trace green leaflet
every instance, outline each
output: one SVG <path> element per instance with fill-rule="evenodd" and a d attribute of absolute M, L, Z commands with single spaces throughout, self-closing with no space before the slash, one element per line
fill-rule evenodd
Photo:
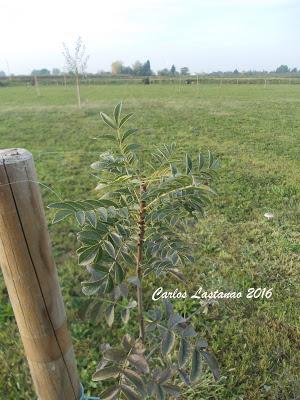
<path fill-rule="evenodd" d="M 107 240 L 103 242 L 103 250 L 107 252 L 107 254 L 109 254 L 114 260 L 116 256 L 116 254 L 115 249 L 111 242 Z"/>
<path fill-rule="evenodd" d="M 104 351 L 103 355 L 106 360 L 112 361 L 117 363 L 121 362 L 125 360 L 127 356 L 127 352 L 121 348 L 109 348 L 108 350 Z"/>
<path fill-rule="evenodd" d="M 126 131 L 124 133 L 121 140 L 122 143 L 130 136 L 138 131 L 138 129 L 132 128 L 130 129 L 129 129 Z"/>
<path fill-rule="evenodd" d="M 112 240 L 116 246 L 120 247 L 122 243 L 122 239 L 117 233 L 113 232 L 112 233 L 111 231 L 110 236 Z"/>
<path fill-rule="evenodd" d="M 178 171 L 177 170 L 176 166 L 174 164 L 170 164 L 172 176 L 175 177 L 176 176 Z"/>
<path fill-rule="evenodd" d="M 186 165 L 186 174 L 189 175 L 191 173 L 193 164 L 192 161 L 191 157 L 187 154 L 186 155 L 186 161 L 185 159 Z"/>
<path fill-rule="evenodd" d="M 117 207 L 116 203 L 110 200 L 106 199 L 102 199 L 98 200 L 90 199 L 91 200 L 78 201 L 76 202 L 72 201 L 58 202 L 52 203 L 48 205 L 48 208 L 55 209 L 67 210 L 72 211 L 75 213 L 77 211 L 83 211 L 94 210 L 100 207 L 106 207 L 113 206 Z"/>
<path fill-rule="evenodd" d="M 102 112 L 100 112 L 100 115 L 105 124 L 109 126 L 109 127 L 113 129 L 117 129 L 117 127 L 114 121 L 106 114 Z"/>
<path fill-rule="evenodd" d="M 71 204 L 77 204 L 73 202 L 56 202 L 48 205 L 48 208 L 51 208 L 65 210 L 73 211 L 73 212 L 77 209 Z"/>
<path fill-rule="evenodd" d="M 114 284 L 112 276 L 109 274 L 108 273 L 107 278 L 105 283 L 105 287 L 104 291 L 105 293 L 109 293 L 113 290 L 114 286 Z"/>
<path fill-rule="evenodd" d="M 128 114 L 122 118 L 120 122 L 119 127 L 120 129 L 134 114 L 135 113 L 130 113 Z"/>
<path fill-rule="evenodd" d="M 120 387 L 118 386 L 114 386 L 107 389 L 103 392 L 101 394 L 101 399 L 104 400 L 112 400 L 116 398 L 116 397 L 120 391 Z"/>
<path fill-rule="evenodd" d="M 128 282 L 136 286 L 137 287 L 141 287 L 141 283 L 138 277 L 136 276 L 129 276 L 127 279 Z"/>
<path fill-rule="evenodd" d="M 92 210 L 90 210 L 85 213 L 86 219 L 86 220 L 89 224 L 95 228 L 96 228 L 97 224 L 97 218 L 95 212 Z"/>
<path fill-rule="evenodd" d="M 60 222 L 69 216 L 74 214 L 74 211 L 66 210 L 59 210 L 55 215 L 52 222 L 54 224 Z"/>
<path fill-rule="evenodd" d="M 98 255 L 99 247 L 98 245 L 94 245 L 89 247 L 88 247 L 83 251 L 79 254 L 78 261 L 79 265 L 88 265 L 92 263 Z"/>
<path fill-rule="evenodd" d="M 108 325 L 110 328 L 113 324 L 114 320 L 114 306 L 115 305 L 111 304 L 106 308 L 105 313 L 105 318 Z"/>
<path fill-rule="evenodd" d="M 213 375 L 215 380 L 217 381 L 219 380 L 221 375 L 217 361 L 214 355 L 205 351 L 201 351 L 201 353 L 204 357 Z"/>
<path fill-rule="evenodd" d="M 119 125 L 119 121 L 122 109 L 122 102 L 121 102 L 117 104 L 114 110 L 114 118 L 117 126 Z"/>
<path fill-rule="evenodd" d="M 101 284 L 101 280 L 96 280 L 98 281 L 87 281 L 81 282 L 82 287 L 82 291 L 86 296 L 90 296 L 95 294 L 97 293 L 99 289 Z"/>
<path fill-rule="evenodd" d="M 176 398 L 179 397 L 180 393 L 180 387 L 172 384 L 165 384 L 163 385 L 162 386 L 163 390 L 168 394 Z"/>
<path fill-rule="evenodd" d="M 171 314 L 168 320 L 168 328 L 171 329 L 172 329 L 177 325 L 186 321 L 180 314 L 176 313 L 172 314 Z"/>
<path fill-rule="evenodd" d="M 164 384 L 171 378 L 173 374 L 171 369 L 165 369 L 167 370 L 163 370 L 158 376 L 157 379 L 157 383 L 160 384 Z"/>
<path fill-rule="evenodd" d="M 190 325 L 184 329 L 182 333 L 182 336 L 185 337 L 193 337 L 197 335 L 197 334 L 195 330 L 192 325 Z"/>
<path fill-rule="evenodd" d="M 119 264 L 116 264 L 115 269 L 115 280 L 117 284 L 119 284 L 124 280 L 125 274 L 122 268 Z"/>
<path fill-rule="evenodd" d="M 186 340 L 182 338 L 180 344 L 178 355 L 178 364 L 181 369 L 187 362 L 189 358 L 189 344 Z"/>
<path fill-rule="evenodd" d="M 134 385 L 140 394 L 142 394 L 142 396 L 145 396 L 145 388 L 143 380 L 141 378 L 137 372 L 127 369 L 126 368 L 123 372 L 124 376 Z"/>
<path fill-rule="evenodd" d="M 126 398 L 126 399 L 131 400 L 141 400 L 141 397 L 130 387 L 126 385 L 122 384 L 121 387 L 121 389 L 124 394 Z"/>
<path fill-rule="evenodd" d="M 157 400 L 165 400 L 165 397 L 166 399 L 165 393 L 162 386 L 156 383 L 154 386 L 154 388 Z"/>
<path fill-rule="evenodd" d="M 202 372 L 202 362 L 201 355 L 200 351 L 195 348 L 192 355 L 192 363 L 190 377 L 192 383 L 193 381 L 193 383 L 198 380 Z"/>
<path fill-rule="evenodd" d="M 83 211 L 79 211 L 75 213 L 75 216 L 77 221 L 81 226 L 84 225 L 85 221 L 85 213 Z"/>
<path fill-rule="evenodd" d="M 98 370 L 93 374 L 92 379 L 94 381 L 100 381 L 112 378 L 116 378 L 119 374 L 121 369 L 115 366 L 109 366 L 111 367 L 106 367 L 102 369 Z"/>
<path fill-rule="evenodd" d="M 146 359 L 143 354 L 130 354 L 128 358 L 129 363 L 136 368 L 137 368 L 137 370 L 143 373 L 149 373 L 149 367 Z"/>
<path fill-rule="evenodd" d="M 101 220 L 105 222 L 107 222 L 108 216 L 108 214 L 106 208 L 102 207 L 99 207 L 98 209 L 98 213 Z"/>
<path fill-rule="evenodd" d="M 161 345 L 162 354 L 166 356 L 167 355 L 170 353 L 175 343 L 175 334 L 173 331 L 167 330 L 163 338 Z"/>
<path fill-rule="evenodd" d="M 134 347 L 135 343 L 135 339 L 131 336 L 129 334 L 125 334 L 122 339 L 122 345 L 124 349 L 128 352 Z"/>
<path fill-rule="evenodd" d="M 88 230 L 90 231 L 83 231 L 79 232 L 78 237 L 79 240 L 83 243 L 89 245 L 87 244 L 93 245 L 97 244 L 101 238 L 101 237 L 98 232 L 93 230 L 94 231 Z"/>
<path fill-rule="evenodd" d="M 130 310 L 127 308 L 126 308 L 122 310 L 121 313 L 121 318 L 124 324 L 127 324 L 129 320 L 130 316 Z"/>
<path fill-rule="evenodd" d="M 198 160 L 199 165 L 199 169 L 200 171 L 203 167 L 205 163 L 205 161 L 204 157 L 202 153 L 199 153 Z"/>
<path fill-rule="evenodd" d="M 186 371 L 179 369 L 178 372 L 180 377 L 184 383 L 184 384 L 188 385 L 192 384 L 191 383 L 189 376 Z"/>

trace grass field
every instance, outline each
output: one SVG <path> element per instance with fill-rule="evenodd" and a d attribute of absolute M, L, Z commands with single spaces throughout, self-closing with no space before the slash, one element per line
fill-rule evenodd
<path fill-rule="evenodd" d="M 273 297 L 269 299 L 247 299 L 220 301 L 196 319 L 197 327 L 207 338 L 220 363 L 223 377 L 217 385 L 207 373 L 195 390 L 188 390 L 181 398 L 191 400 L 212 399 L 225 400 L 300 400 L 300 239 L 299 185 L 300 171 L 300 88 L 295 85 L 271 85 L 266 88 L 254 85 L 191 85 L 182 86 L 107 85 L 81 89 L 84 106 L 81 111 L 76 111 L 73 88 L 41 87 L 41 97 L 37 97 L 34 88 L 0 88 L 0 147 L 24 147 L 33 152 L 40 181 L 66 199 L 86 198 L 96 183 L 90 174 L 89 165 L 108 144 L 104 141 L 91 139 L 102 134 L 106 131 L 99 118 L 99 110 L 110 112 L 113 106 L 122 98 L 126 110 L 136 112 L 134 124 L 141 129 L 139 139 L 147 149 L 150 145 L 175 141 L 196 154 L 197 150 L 211 149 L 221 159 L 221 167 L 216 185 L 219 195 L 194 233 L 191 242 L 196 243 L 196 261 L 191 270 L 185 271 L 191 280 L 191 292 L 200 285 L 207 289 L 245 292 L 252 287 L 273 288 Z M 76 244 L 75 227 L 66 222 L 52 227 L 48 213 L 50 231 L 82 380 L 86 390 L 95 395 L 101 393 L 101 387 L 91 382 L 90 378 L 100 356 L 99 343 L 115 340 L 119 334 L 115 326 L 110 332 L 104 325 L 82 320 L 82 310 L 86 301 L 80 290 L 80 282 L 85 276 L 85 271 L 76 265 L 75 248 Z M 0 399 L 34 399 L 29 373 L 12 312 L 4 285 L 0 277 Z M 46 186 L 41 186 L 45 204 L 55 200 L 55 195 Z M 193 311 L 199 307 L 197 302 L 178 303 L 178 308 Z M 263 217 L 266 211 L 275 212 L 276 218 L 269 222 Z M 171 280 L 165 287 L 170 289 L 179 285 Z"/>

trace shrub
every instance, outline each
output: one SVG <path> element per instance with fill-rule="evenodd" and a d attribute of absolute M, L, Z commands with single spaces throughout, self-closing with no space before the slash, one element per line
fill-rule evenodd
<path fill-rule="evenodd" d="M 143 302 L 144 291 L 148 279 L 153 276 L 161 280 L 168 275 L 186 283 L 186 279 L 182 271 L 183 267 L 192 261 L 188 239 L 189 228 L 203 216 L 205 207 L 215 193 L 210 185 L 218 163 L 209 151 L 208 160 L 200 153 L 195 161 L 188 153 L 182 158 L 177 155 L 175 144 L 165 145 L 153 151 L 148 162 L 140 155 L 139 146 L 130 140 L 139 133 L 137 128 L 125 128 L 133 113 L 122 116 L 122 103 L 115 107 L 112 118 L 101 112 L 101 119 L 114 134 L 106 136 L 112 140 L 113 150 L 101 153 L 99 159 L 91 165 L 98 181 L 97 188 L 98 198 L 81 201 L 69 201 L 48 205 L 57 211 L 53 222 L 58 222 L 70 216 L 74 216 L 80 228 L 78 239 L 81 244 L 77 251 L 79 265 L 86 267 L 91 278 L 81 283 L 84 295 L 95 297 L 91 307 L 96 307 L 110 328 L 114 323 L 117 314 L 124 325 L 128 323 L 131 315 L 137 307 L 137 321 L 139 332 L 136 338 L 126 333 L 118 347 L 102 344 L 103 358 L 93 376 L 93 381 L 114 380 L 114 384 L 102 393 L 101 399 L 112 399 L 117 397 L 133 400 L 146 397 L 160 399 L 180 396 L 179 378 L 187 385 L 195 384 L 201 375 L 203 359 L 207 363 L 217 381 L 220 375 L 216 359 L 209 351 L 206 340 L 198 336 L 189 317 L 177 313 L 169 300 L 165 299 L 160 306 L 144 311 Z M 135 300 L 131 297 L 135 292 Z"/>

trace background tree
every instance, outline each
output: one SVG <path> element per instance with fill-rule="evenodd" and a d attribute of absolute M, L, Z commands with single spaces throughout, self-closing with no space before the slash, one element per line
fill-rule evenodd
<path fill-rule="evenodd" d="M 80 82 L 80 78 L 86 71 L 88 58 L 90 57 L 86 55 L 86 46 L 84 45 L 81 36 L 76 41 L 74 54 L 71 54 L 69 49 L 64 42 L 63 45 L 63 54 L 65 58 L 66 66 L 68 72 L 74 74 L 75 76 L 76 91 L 78 108 L 81 109 Z"/>
<path fill-rule="evenodd" d="M 187 67 L 183 67 L 179 70 L 181 71 L 181 75 L 189 75 L 189 68 Z"/>
<path fill-rule="evenodd" d="M 32 76 L 49 76 L 50 74 L 50 70 L 46 69 L 47 68 L 43 68 L 41 69 L 34 69 L 31 73 Z"/>
<path fill-rule="evenodd" d="M 282 65 L 280 66 L 276 69 L 276 73 L 289 73 L 290 71 L 288 66 L 286 65 Z"/>
<path fill-rule="evenodd" d="M 177 72 L 176 69 L 175 65 L 174 64 L 171 66 L 170 73 L 172 76 L 175 76 Z"/>
<path fill-rule="evenodd" d="M 166 68 L 165 68 L 161 70 L 160 69 L 157 73 L 159 74 L 157 75 L 164 76 L 168 76 L 170 75 L 170 71 Z"/>
<path fill-rule="evenodd" d="M 114 61 L 111 65 L 111 73 L 114 75 L 118 75 L 122 73 L 123 66 L 123 62 L 118 60 L 116 61 Z"/>
<path fill-rule="evenodd" d="M 141 72 L 143 76 L 149 76 L 153 75 L 153 73 L 151 69 L 150 61 L 148 60 L 143 64 L 142 69 L 142 71 Z"/>
<path fill-rule="evenodd" d="M 142 63 L 138 60 L 133 64 L 132 68 L 133 72 L 134 75 L 139 76 L 140 76 L 142 71 L 143 67 Z"/>
<path fill-rule="evenodd" d="M 6 77 L 6 73 L 2 70 L 0 72 L 0 77 Z"/>
<path fill-rule="evenodd" d="M 52 75 L 57 76 L 61 74 L 61 73 L 60 69 L 56 68 L 53 68 L 52 71 Z"/>
<path fill-rule="evenodd" d="M 129 66 L 123 66 L 121 72 L 122 74 L 127 75 L 133 75 L 133 71 L 131 67 Z"/>

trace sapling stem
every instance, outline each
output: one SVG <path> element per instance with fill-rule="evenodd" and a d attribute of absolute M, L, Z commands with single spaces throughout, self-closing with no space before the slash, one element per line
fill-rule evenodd
<path fill-rule="evenodd" d="M 136 261 L 136 274 L 139 280 L 139 283 L 137 287 L 138 318 L 139 324 L 140 338 L 144 344 L 145 338 L 145 330 L 143 312 L 143 302 L 142 279 L 142 267 L 143 245 L 145 233 L 145 222 L 146 202 L 144 198 L 144 194 L 146 193 L 147 188 L 145 182 L 141 182 L 140 187 L 140 205 L 139 212 L 138 227 L 139 231 L 138 236 L 137 252 Z"/>

